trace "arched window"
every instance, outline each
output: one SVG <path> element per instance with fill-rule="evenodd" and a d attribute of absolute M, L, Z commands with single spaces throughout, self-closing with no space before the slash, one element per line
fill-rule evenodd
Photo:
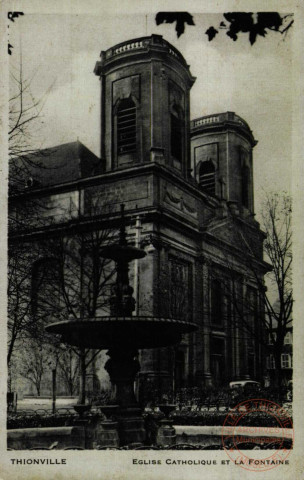
<path fill-rule="evenodd" d="M 210 160 L 202 162 L 199 168 L 199 184 L 202 189 L 207 193 L 210 195 L 215 195 L 215 168 L 213 162 Z"/>
<path fill-rule="evenodd" d="M 117 151 L 118 155 L 122 155 L 128 153 L 134 152 L 136 149 L 136 106 L 132 99 L 128 98 L 121 101 L 118 107 L 117 112 Z"/>
<path fill-rule="evenodd" d="M 250 171 L 249 167 L 245 165 L 242 169 L 242 204 L 247 208 L 249 208 L 250 204 Z"/>
<path fill-rule="evenodd" d="M 178 162 L 182 162 L 183 154 L 183 128 L 182 115 L 180 111 L 174 106 L 171 110 L 171 154 Z"/>

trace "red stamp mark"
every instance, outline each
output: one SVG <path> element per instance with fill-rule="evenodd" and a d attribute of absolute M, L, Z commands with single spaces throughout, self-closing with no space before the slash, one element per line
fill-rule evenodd
<path fill-rule="evenodd" d="M 266 471 L 281 465 L 288 464 L 287 458 L 292 448 L 294 435 L 292 420 L 286 410 L 277 404 L 265 399 L 250 399 L 240 403 L 230 411 L 225 420 L 222 431 L 222 440 L 224 448 L 230 459 L 235 464 L 247 470 L 254 471 Z M 270 415 L 273 419 L 271 427 L 259 426 L 263 422 L 261 417 Z"/>

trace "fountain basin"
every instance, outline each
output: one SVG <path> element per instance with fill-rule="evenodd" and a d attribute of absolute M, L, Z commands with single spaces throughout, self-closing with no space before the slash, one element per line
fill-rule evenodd
<path fill-rule="evenodd" d="M 71 319 L 51 324 L 46 327 L 47 332 L 61 335 L 62 342 L 79 347 L 94 349 L 105 349 L 119 347 L 124 347 L 140 349 L 166 347 L 180 342 L 182 334 L 194 332 L 197 328 L 197 324 L 175 319 L 154 317 L 120 317 L 108 316 L 106 317 L 100 317 L 81 319 Z"/>
<path fill-rule="evenodd" d="M 170 413 L 176 409 L 176 405 L 174 404 L 159 404 L 158 407 L 160 410 L 165 416 L 166 417 L 168 417 Z"/>
<path fill-rule="evenodd" d="M 118 411 L 119 407 L 119 405 L 98 405 L 97 407 L 105 416 L 107 420 L 113 419 L 111 418 L 116 415 Z"/>

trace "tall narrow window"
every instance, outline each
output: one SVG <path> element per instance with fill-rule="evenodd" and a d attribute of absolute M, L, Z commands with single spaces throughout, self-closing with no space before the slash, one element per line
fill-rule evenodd
<path fill-rule="evenodd" d="M 189 265 L 185 263 L 180 262 L 176 259 L 172 259 L 170 262 L 170 311 L 173 318 L 181 318 L 187 320 L 189 319 L 190 312 L 189 277 Z"/>
<path fill-rule="evenodd" d="M 225 340 L 221 338 L 215 337 L 211 337 L 210 342 L 210 363 L 211 371 L 213 378 L 213 382 L 215 386 L 223 385 L 225 378 Z"/>
<path fill-rule="evenodd" d="M 271 353 L 270 355 L 266 357 L 266 365 L 267 369 L 275 369 L 275 360 L 273 355 Z"/>
<path fill-rule="evenodd" d="M 203 190 L 210 195 L 215 195 L 215 168 L 213 162 L 210 160 L 202 162 L 199 169 L 199 184 L 202 189 Z"/>
<path fill-rule="evenodd" d="M 222 315 L 223 313 L 223 308 L 222 301 L 223 299 L 221 282 L 218 280 L 212 280 L 211 287 L 211 320 L 212 324 L 217 325 L 222 325 L 223 323 Z"/>
<path fill-rule="evenodd" d="M 136 107 L 132 99 L 129 98 L 122 101 L 119 106 L 117 112 L 117 151 L 119 155 L 134 152 L 136 149 Z"/>
<path fill-rule="evenodd" d="M 242 204 L 247 208 L 249 208 L 250 204 L 249 195 L 250 197 L 250 171 L 248 166 L 244 166 L 242 169 Z"/>
<path fill-rule="evenodd" d="M 174 107 L 171 112 L 171 154 L 174 158 L 180 162 L 182 161 L 183 138 L 182 123 L 181 117 L 178 112 Z"/>

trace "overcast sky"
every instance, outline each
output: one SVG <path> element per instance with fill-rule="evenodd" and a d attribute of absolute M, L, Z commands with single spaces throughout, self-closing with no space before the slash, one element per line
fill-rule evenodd
<path fill-rule="evenodd" d="M 254 170 L 256 211 L 259 207 L 262 189 L 290 190 L 291 174 L 292 78 L 292 29 L 285 38 L 279 34 L 271 32 L 264 38 L 259 37 L 254 45 L 250 45 L 247 34 L 242 34 L 235 43 L 223 31 L 210 43 L 204 31 L 211 25 L 218 27 L 223 15 L 194 13 L 195 26 L 187 26 L 184 34 L 178 39 L 173 25 L 155 25 L 155 11 L 149 14 L 123 15 L 104 13 L 100 15 L 26 14 L 10 24 L 10 42 L 13 46 L 13 54 L 10 59 L 13 68 L 18 68 L 21 48 L 24 77 L 29 78 L 35 74 L 32 84 L 32 93 L 37 98 L 41 98 L 52 84 L 51 90 L 46 99 L 41 128 L 33 139 L 34 147 L 49 147 L 79 139 L 98 156 L 100 143 L 99 128 L 100 90 L 99 79 L 93 73 L 95 63 L 99 58 L 100 51 L 126 40 L 155 33 L 161 35 L 180 50 L 189 65 L 192 73 L 197 79 L 191 91 L 191 118 L 227 111 L 234 111 L 248 122 L 258 143 L 254 150 Z"/>

